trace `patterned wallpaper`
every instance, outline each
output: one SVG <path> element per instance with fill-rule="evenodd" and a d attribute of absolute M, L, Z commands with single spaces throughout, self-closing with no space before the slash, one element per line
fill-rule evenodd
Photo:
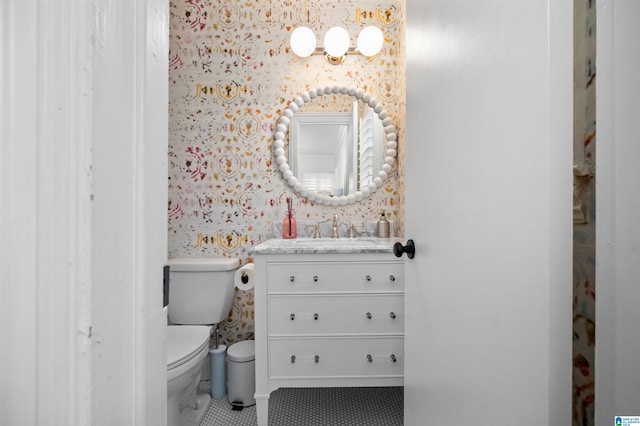
<path fill-rule="evenodd" d="M 313 222 L 330 219 L 335 212 L 344 221 L 376 220 L 380 211 L 385 211 L 395 223 L 395 235 L 403 235 L 403 179 L 402 160 L 405 111 L 404 0 L 367 1 L 359 0 L 171 0 L 170 6 L 169 157 L 168 244 L 170 257 L 237 257 L 243 263 L 252 262 L 247 253 L 251 247 L 271 237 L 272 222 L 282 220 L 286 208 L 286 197 L 293 197 L 297 220 Z M 316 205 L 296 196 L 282 179 L 274 163 L 271 147 L 277 119 L 294 97 L 312 88 L 331 85 L 351 86 L 362 89 L 382 103 L 397 126 L 399 135 L 398 159 L 386 184 L 365 201 L 350 206 L 336 207 Z M 317 33 L 320 45 L 327 29 L 338 24 L 349 30 L 354 45 L 356 35 L 361 28 L 373 24 L 382 29 L 386 40 L 382 52 L 372 59 L 350 54 L 342 65 L 329 65 L 321 55 L 298 59 L 288 48 L 290 33 L 298 26 L 308 26 Z M 253 293 L 237 291 L 231 314 L 221 328 L 223 344 L 253 337 Z"/>
<path fill-rule="evenodd" d="M 576 164 L 574 190 L 579 201 L 579 207 L 574 211 L 573 276 L 574 295 L 573 310 L 573 426 L 594 426 L 595 394 L 595 298 L 596 294 L 595 277 L 595 184 L 596 104 L 595 100 L 596 72 L 596 9 L 595 0 L 574 0 L 575 26 L 574 117 L 574 156 Z"/>

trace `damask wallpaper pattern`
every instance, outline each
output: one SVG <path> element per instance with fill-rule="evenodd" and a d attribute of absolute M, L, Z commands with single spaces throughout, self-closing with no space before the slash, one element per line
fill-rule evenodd
<path fill-rule="evenodd" d="M 595 94 L 596 88 L 596 7 L 595 0 L 574 0 L 575 30 L 574 114 L 575 118 L 574 145 L 574 157 L 581 169 L 590 171 L 576 177 L 574 187 L 581 195 L 584 213 L 581 219 L 574 222 L 573 263 L 573 426 L 591 426 L 595 424 L 595 329 L 596 323 L 595 300 L 596 295 L 595 268 L 596 259 L 595 240 L 596 219 L 595 215 L 596 195 L 595 186 L 596 104 Z"/>
<path fill-rule="evenodd" d="M 247 250 L 271 237 L 272 222 L 281 220 L 286 209 L 285 199 L 292 196 L 297 220 L 312 222 L 329 219 L 336 212 L 343 221 L 374 221 L 382 210 L 396 223 L 395 235 L 403 234 L 403 181 L 402 161 L 405 101 L 404 56 L 404 1 L 308 0 L 171 0 L 170 5 L 169 145 L 168 257 L 238 257 L 243 264 L 251 261 Z M 294 97 L 312 88 L 336 85 L 356 87 L 370 94 L 383 104 L 399 130 L 399 157 L 386 184 L 364 202 L 342 207 L 318 206 L 296 196 L 281 178 L 273 162 L 271 146 L 276 120 Z M 290 51 L 288 44 L 291 31 L 302 24 L 316 31 L 320 45 L 327 29 L 338 24 L 349 31 L 354 45 L 357 32 L 366 25 L 375 25 L 382 29 L 385 39 L 382 52 L 372 59 L 350 54 L 342 65 L 329 65 L 321 55 L 300 59 Z M 231 313 L 221 328 L 223 342 L 227 344 L 253 337 L 253 292 L 237 292 Z"/>

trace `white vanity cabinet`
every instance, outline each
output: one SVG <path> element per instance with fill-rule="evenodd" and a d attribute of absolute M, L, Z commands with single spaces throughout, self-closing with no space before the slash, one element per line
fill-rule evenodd
<path fill-rule="evenodd" d="M 380 241 L 384 250 L 369 252 L 353 248 L 318 251 L 311 253 L 296 249 L 295 242 L 277 242 L 294 246 L 289 250 L 270 250 L 261 245 L 254 248 L 255 278 L 256 400 L 259 426 L 268 426 L 268 400 L 271 392 L 280 387 L 402 386 L 403 382 L 404 354 L 404 260 L 394 257 L 389 239 Z"/>

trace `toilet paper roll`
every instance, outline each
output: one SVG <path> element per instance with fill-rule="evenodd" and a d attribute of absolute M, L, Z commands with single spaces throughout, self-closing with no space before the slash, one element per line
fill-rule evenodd
<path fill-rule="evenodd" d="M 240 268 L 235 272 L 234 279 L 234 283 L 237 289 L 246 291 L 252 289 L 254 286 L 254 263 L 248 263 Z"/>

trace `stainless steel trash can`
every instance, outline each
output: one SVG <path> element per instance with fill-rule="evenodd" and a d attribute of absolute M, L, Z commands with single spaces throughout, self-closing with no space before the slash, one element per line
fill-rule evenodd
<path fill-rule="evenodd" d="M 255 340 L 246 340 L 232 344 L 227 350 L 227 393 L 228 401 L 235 407 L 241 408 L 255 405 Z"/>

